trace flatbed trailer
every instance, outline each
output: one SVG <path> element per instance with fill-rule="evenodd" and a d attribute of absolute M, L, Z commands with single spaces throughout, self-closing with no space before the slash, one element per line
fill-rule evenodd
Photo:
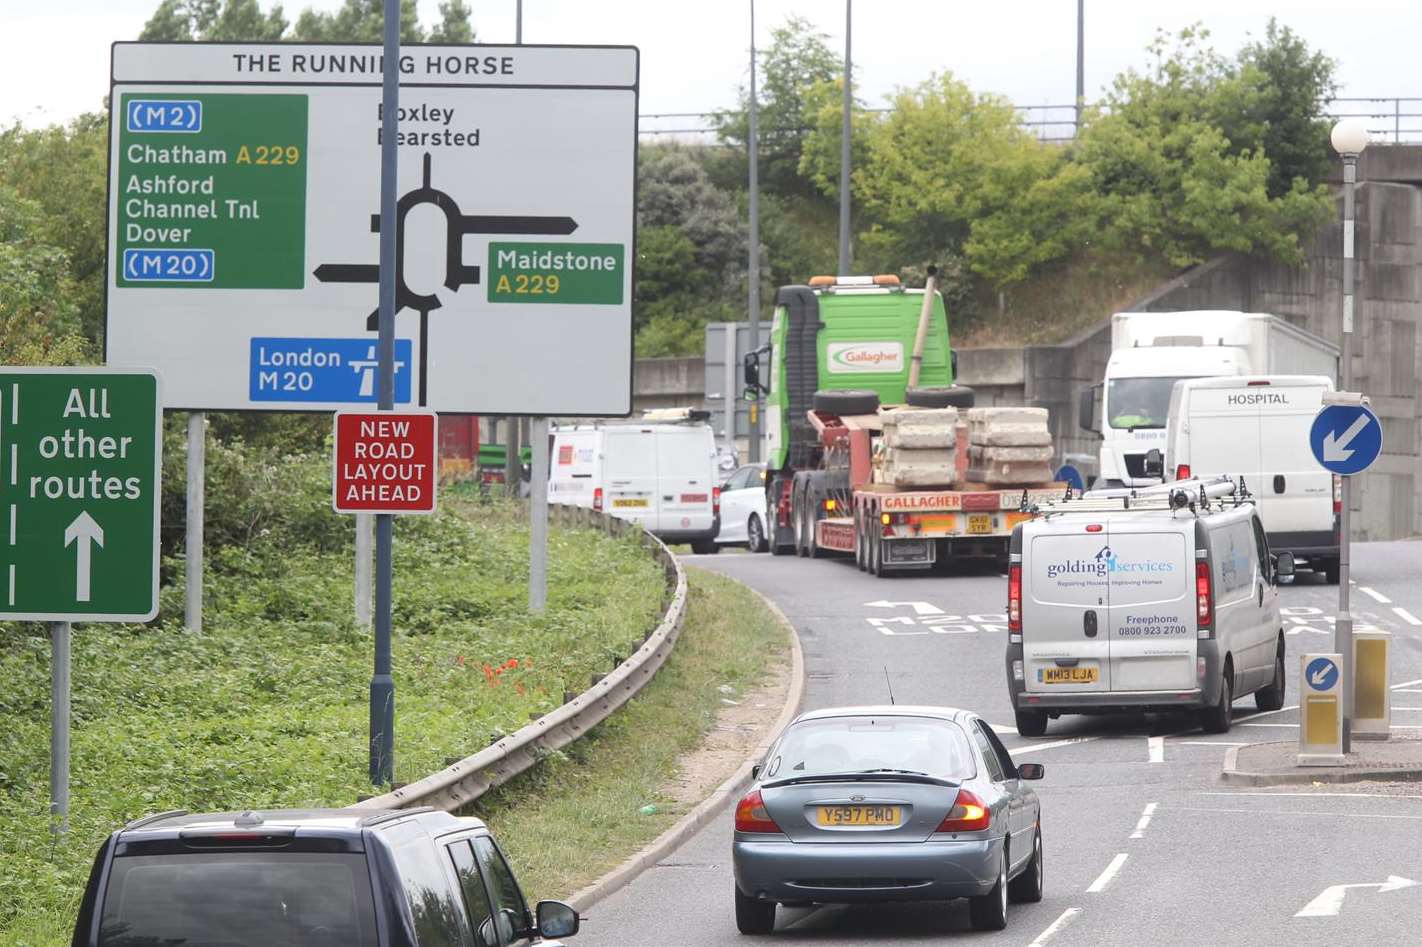
<path fill-rule="evenodd" d="M 1005 563 L 1013 527 L 1033 516 L 1027 510 L 1040 503 L 1061 498 L 1067 485 L 1050 483 L 998 488 L 969 482 L 956 489 L 905 489 L 872 482 L 871 435 L 881 424 L 876 416 L 842 417 L 812 409 L 807 418 L 818 433 L 830 463 L 826 470 L 799 473 L 783 515 L 796 526 L 798 552 L 813 557 L 831 553 L 851 555 L 860 569 L 878 576 L 890 571 L 930 569 L 941 558 L 988 558 Z M 966 432 L 960 427 L 957 478 L 961 481 L 967 461 Z"/>

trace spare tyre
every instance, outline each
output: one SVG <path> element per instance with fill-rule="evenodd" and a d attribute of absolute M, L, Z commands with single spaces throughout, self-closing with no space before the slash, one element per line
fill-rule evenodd
<path fill-rule="evenodd" d="M 975 391 L 968 386 L 954 385 L 945 387 L 926 387 L 908 388 L 906 392 L 906 403 L 911 406 L 927 408 L 936 408 L 953 407 L 962 409 L 971 408 L 975 405 Z"/>
<path fill-rule="evenodd" d="M 881 403 L 878 394 L 871 390 L 861 390 L 846 389 L 842 390 L 821 390 L 814 394 L 813 407 L 817 410 L 841 416 L 866 415 L 876 413 Z"/>

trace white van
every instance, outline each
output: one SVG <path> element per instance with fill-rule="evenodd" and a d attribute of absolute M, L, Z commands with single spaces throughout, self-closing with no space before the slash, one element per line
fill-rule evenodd
<path fill-rule="evenodd" d="M 1042 736 L 1049 717 L 1122 711 L 1198 711 L 1205 730 L 1224 733 L 1231 725 L 1233 700 L 1253 692 L 1260 710 L 1276 710 L 1284 705 L 1285 645 L 1275 583 L 1294 571 L 1290 553 L 1272 557 L 1254 504 L 1235 495 L 1235 487 L 1221 478 L 1056 502 L 1013 530 L 1009 568 L 1007 679 L 1019 734 Z"/>
<path fill-rule="evenodd" d="M 652 423 L 631 421 L 554 428 L 551 436 L 549 502 L 593 508 L 640 524 L 667 543 L 690 543 L 696 552 L 713 552 L 719 527 L 719 477 L 713 432 L 706 423 Z"/>
<path fill-rule="evenodd" d="M 1320 466 L 1309 447 L 1309 429 L 1322 406 L 1324 393 L 1334 390 L 1331 378 L 1319 375 L 1258 375 L 1237 377 L 1189 379 L 1175 383 L 1171 396 L 1164 459 L 1165 480 L 1177 480 L 1224 475 L 1242 478 L 1258 509 L 1272 551 L 1288 551 L 1335 584 L 1339 576 L 1341 480 Z"/>

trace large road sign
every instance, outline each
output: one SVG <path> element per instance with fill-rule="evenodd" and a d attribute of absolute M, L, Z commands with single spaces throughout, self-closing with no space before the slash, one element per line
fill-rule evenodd
<path fill-rule="evenodd" d="M 1345 475 L 1357 474 L 1368 468 L 1380 455 L 1382 443 L 1382 432 L 1379 419 L 1367 406 L 1359 404 L 1331 404 L 1322 408 L 1310 429 L 1310 445 L 1315 457 L 1324 468 L 1336 474 Z"/>
<path fill-rule="evenodd" d="M 152 365 L 163 375 L 166 407 L 180 409 L 331 410 L 376 403 L 371 367 L 377 326 L 382 51 L 378 45 L 114 44 L 112 60 L 106 358 L 110 365 Z M 631 407 L 631 316 L 638 54 L 632 47 L 406 46 L 401 53 L 395 403 L 452 412 L 581 416 L 629 414 Z"/>
<path fill-rule="evenodd" d="M 0 619 L 60 621 L 148 621 L 158 610 L 159 519 L 162 416 L 159 378 L 151 371 L 75 368 L 0 368 L 0 527 L 4 553 L 0 574 Z"/>
<path fill-rule="evenodd" d="M 335 414 L 333 490 L 333 507 L 337 513 L 433 513 L 436 503 L 438 454 L 437 449 L 437 418 L 433 412 L 343 412 Z"/>

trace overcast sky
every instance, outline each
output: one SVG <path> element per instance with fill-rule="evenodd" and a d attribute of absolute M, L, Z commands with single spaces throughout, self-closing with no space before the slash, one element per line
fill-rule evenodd
<path fill-rule="evenodd" d="M 950 70 L 979 90 L 1000 92 L 1019 105 L 1065 104 L 1073 100 L 1076 4 L 1073 0 L 858 0 L 853 27 L 854 53 L 862 97 L 877 105 L 895 87 L 917 83 L 936 71 Z M 1146 65 L 1144 48 L 1159 27 L 1172 31 L 1200 20 L 1212 31 L 1215 47 L 1230 54 L 1251 36 L 1261 36 L 1271 14 L 1338 60 L 1343 96 L 1422 96 L 1422 77 L 1415 65 L 1422 36 L 1422 0 L 1086 0 L 1086 89 L 1092 99 L 1125 67 Z M 745 75 L 749 0 L 524 0 L 524 39 L 532 43 L 636 44 L 642 53 L 641 112 L 653 113 L 705 111 L 729 105 Z M 18 118 L 29 126 L 65 120 L 83 111 L 98 109 L 107 90 L 110 42 L 135 38 L 159 0 L 0 0 L 0 123 Z M 791 12 L 810 18 L 842 49 L 844 33 L 844 0 L 759 0 L 756 5 L 759 42 Z M 492 43 L 514 41 L 514 0 L 469 0 L 479 40 Z M 308 5 L 327 10 L 340 7 L 340 0 L 295 0 L 284 7 L 290 20 Z M 418 0 L 423 23 L 435 22 L 438 0 Z"/>

